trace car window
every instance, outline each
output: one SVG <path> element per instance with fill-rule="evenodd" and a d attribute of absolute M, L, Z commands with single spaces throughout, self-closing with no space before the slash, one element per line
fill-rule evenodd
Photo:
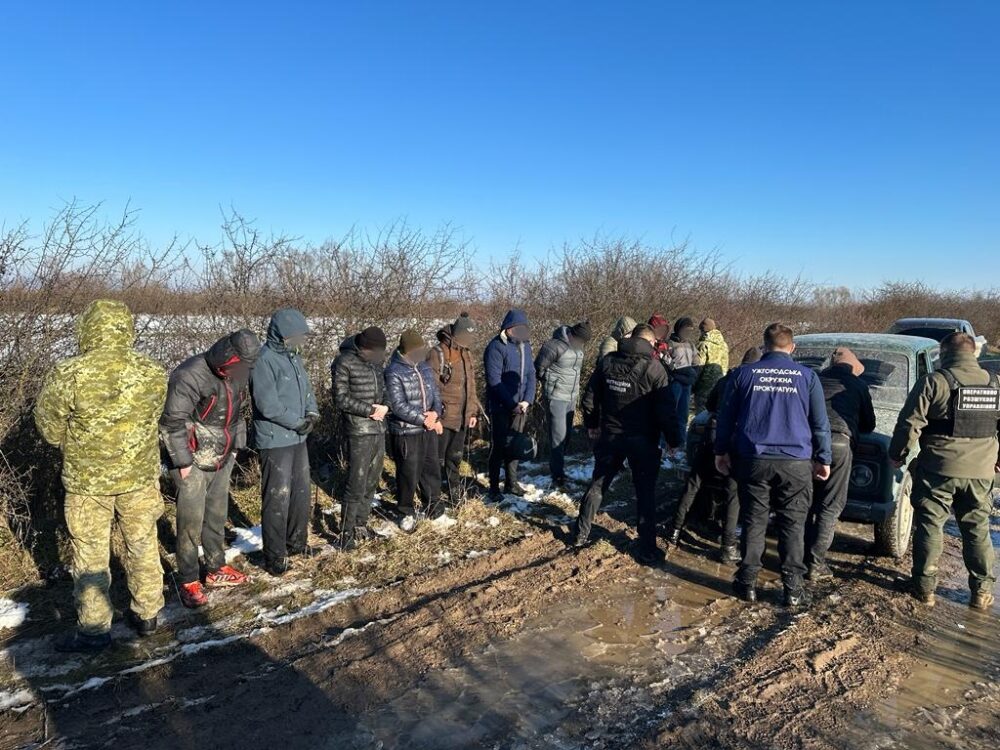
<path fill-rule="evenodd" d="M 955 332 L 955 328 L 922 326 L 920 327 L 914 327 L 898 328 L 893 332 L 901 335 L 921 337 L 929 338 L 938 341 L 940 341 L 950 334 Z"/>
<path fill-rule="evenodd" d="M 865 368 L 861 378 L 868 384 L 875 406 L 898 407 L 904 403 L 909 391 L 910 359 L 903 354 L 851 347 Z M 797 347 L 793 355 L 795 360 L 810 367 L 818 372 L 830 365 L 830 355 L 835 347 L 831 346 L 819 348 L 804 346 Z"/>
<path fill-rule="evenodd" d="M 932 371 L 936 371 L 940 369 L 941 352 L 939 348 L 935 348 L 929 352 L 930 366 Z"/>
<path fill-rule="evenodd" d="M 917 377 L 919 378 L 928 374 L 928 361 L 925 353 L 921 352 L 917 357 Z"/>

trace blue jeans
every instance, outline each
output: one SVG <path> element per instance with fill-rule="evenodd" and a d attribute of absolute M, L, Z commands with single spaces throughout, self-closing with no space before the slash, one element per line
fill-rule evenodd
<path fill-rule="evenodd" d="M 682 449 L 686 446 L 687 438 L 687 429 L 690 409 L 691 389 L 691 385 L 685 385 L 675 381 L 671 381 L 669 385 L 669 390 L 675 409 L 678 422 L 680 441 L 680 446 Z"/>
<path fill-rule="evenodd" d="M 550 437 L 550 474 L 554 480 L 564 479 L 564 454 L 572 429 L 574 418 L 574 408 L 572 402 L 548 400 L 547 407 Z"/>

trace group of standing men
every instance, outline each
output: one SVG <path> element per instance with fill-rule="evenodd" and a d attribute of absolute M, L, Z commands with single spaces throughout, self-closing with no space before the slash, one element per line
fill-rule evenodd
<path fill-rule="evenodd" d="M 140 635 L 153 634 L 164 599 L 156 526 L 163 509 L 158 487 L 161 444 L 177 491 L 177 587 L 183 605 L 196 608 L 208 602 L 204 589 L 241 585 L 248 577 L 227 563 L 224 544 L 230 478 L 237 451 L 248 444 L 243 405 L 250 402 L 255 446 L 260 454 L 264 569 L 282 576 L 294 556 L 306 554 L 311 485 L 307 437 L 320 421 L 319 407 L 300 354 L 310 328 L 301 311 L 286 309 L 273 314 L 263 345 L 249 329 L 237 330 L 175 368 L 169 379 L 161 365 L 134 350 L 133 316 L 122 303 L 100 299 L 90 305 L 77 322 L 80 354 L 58 363 L 46 380 L 36 406 L 36 422 L 45 440 L 61 449 L 78 626 L 59 647 L 73 651 L 95 651 L 110 645 L 110 531 L 116 516 L 123 533 L 131 604 L 128 617 Z M 875 428 L 870 396 L 859 376 L 864 368 L 849 350 L 834 351 L 830 369 L 818 375 L 792 358 L 792 331 L 777 323 L 764 332 L 763 353 L 749 351 L 740 367 L 728 372 L 728 348 L 713 321 L 678 320 L 670 336 L 667 321 L 655 314 L 646 325 L 622 318 L 600 348 L 597 366 L 582 393 L 583 420 L 594 443 L 595 468 L 575 526 L 574 546 L 585 546 L 604 494 L 627 460 L 632 474 L 638 507 L 639 559 L 650 564 L 664 557 L 656 542 L 656 483 L 664 441 L 671 454 L 684 443 L 692 397 L 716 416 L 712 461 L 695 457 L 691 481 L 667 536 L 675 543 L 701 477 L 711 469 L 731 478 L 723 541 L 723 559 L 740 562 L 734 584 L 737 595 L 754 601 L 769 512 L 776 511 L 786 603 L 804 603 L 803 577 L 830 577 L 824 558 L 846 499 L 852 451 L 859 434 Z M 564 454 L 580 395 L 583 351 L 592 334 L 587 321 L 558 328 L 533 359 L 527 315 L 517 309 L 509 311 L 483 353 L 487 408 L 480 407 L 471 352 L 476 326 L 466 313 L 440 330 L 433 348 L 414 330 L 404 331 L 386 366 L 388 343 L 384 331 L 373 326 L 345 339 L 331 367 L 333 402 L 340 414 L 348 472 L 342 499 L 341 545 L 349 550 L 369 537 L 368 516 L 383 467 L 387 432 L 395 466 L 400 527 L 410 531 L 423 516 L 437 516 L 463 494 L 461 464 L 469 432 L 484 415 L 490 420 L 489 494 L 498 501 L 502 471 L 506 494 L 524 494 L 517 478 L 518 458 L 523 456 L 528 409 L 541 382 L 551 443 L 550 466 L 555 487 L 566 485 Z M 1000 386 L 977 368 L 968 342 L 958 333 L 943 342 L 942 370 L 921 380 L 900 417 L 890 454 L 901 464 L 918 438 L 923 446 L 913 492 L 917 516 L 913 580 L 917 597 L 931 604 L 943 524 L 954 501 L 963 535 L 975 607 L 992 602 L 992 552 L 988 536 L 988 491 L 997 457 Z M 735 553 L 736 518 L 742 521 L 741 550 Z M 995 391 L 995 414 L 980 406 Z"/>

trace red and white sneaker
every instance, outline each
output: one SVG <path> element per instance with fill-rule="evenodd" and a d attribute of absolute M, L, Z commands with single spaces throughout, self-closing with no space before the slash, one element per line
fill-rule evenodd
<path fill-rule="evenodd" d="M 179 593 L 181 602 L 185 607 L 192 608 L 197 608 L 207 604 L 208 600 L 200 581 L 195 581 L 190 583 L 181 584 L 179 588 Z"/>
<path fill-rule="evenodd" d="M 216 571 L 207 573 L 205 583 L 208 588 L 232 587 L 244 584 L 249 580 L 247 575 L 228 565 L 224 565 Z"/>

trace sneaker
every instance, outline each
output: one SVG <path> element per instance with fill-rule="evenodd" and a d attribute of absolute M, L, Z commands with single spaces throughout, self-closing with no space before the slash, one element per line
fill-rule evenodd
<path fill-rule="evenodd" d="M 249 581 L 249 577 L 245 574 L 228 565 L 224 565 L 216 571 L 207 574 L 205 584 L 207 588 L 226 587 L 231 587 L 241 585 Z"/>
<path fill-rule="evenodd" d="M 207 604 L 208 600 L 200 581 L 195 581 L 190 583 L 181 584 L 179 588 L 180 599 L 182 604 L 186 607 L 191 608 L 198 608 Z"/>
<path fill-rule="evenodd" d="M 811 603 L 811 598 L 804 588 L 791 588 L 785 587 L 784 592 L 784 606 L 791 608 L 803 608 L 808 607 Z"/>
<path fill-rule="evenodd" d="M 566 490 L 567 486 L 567 481 L 566 477 L 558 477 L 552 479 L 552 488 L 557 491 L 561 492 Z"/>
<path fill-rule="evenodd" d="M 833 574 L 830 568 L 824 563 L 815 563 L 810 566 L 806 576 L 807 579 L 813 582 L 827 581 L 833 579 Z"/>
<path fill-rule="evenodd" d="M 518 497 L 523 497 L 526 493 L 524 487 L 519 483 L 515 481 L 506 484 L 504 490 L 504 494 L 512 495 Z"/>
<path fill-rule="evenodd" d="M 974 609 L 981 610 L 987 610 L 994 604 L 994 594 L 989 589 L 982 589 L 973 593 L 969 606 Z"/>
<path fill-rule="evenodd" d="M 720 550 L 720 558 L 722 563 L 727 564 L 735 564 L 741 562 L 741 555 L 737 545 L 733 544 L 734 545 L 723 545 Z"/>
<path fill-rule="evenodd" d="M 667 530 L 666 537 L 668 545 L 678 546 L 681 534 L 681 529 L 670 525 Z"/>
<path fill-rule="evenodd" d="M 86 634 L 75 630 L 55 642 L 54 646 L 55 650 L 61 653 L 97 653 L 110 647 L 111 643 L 110 633 L 96 635 Z"/>
<path fill-rule="evenodd" d="M 637 555 L 637 559 L 641 564 L 649 566 L 660 564 L 665 561 L 666 555 L 663 551 L 657 547 L 647 549 L 641 549 Z"/>
<path fill-rule="evenodd" d="M 580 535 L 574 535 L 567 545 L 572 550 L 579 551 L 590 545 L 590 541 L 587 537 Z"/>
<path fill-rule="evenodd" d="M 732 585 L 734 594 L 741 600 L 745 602 L 752 603 L 757 602 L 757 594 L 755 584 L 748 584 L 738 581 L 734 581 Z"/>
<path fill-rule="evenodd" d="M 404 532 L 409 533 L 413 531 L 416 527 L 418 519 L 414 513 L 410 515 L 407 515 L 402 518 L 399 523 L 400 529 Z"/>
<path fill-rule="evenodd" d="M 285 557 L 284 558 L 280 558 L 265 560 L 264 566 L 264 570 L 271 575 L 280 577 L 286 573 L 291 568 L 289 558 Z"/>
<path fill-rule="evenodd" d="M 502 494 L 499 489 L 491 489 L 488 493 L 486 500 L 487 504 L 498 504 L 502 502 L 504 498 L 503 492 Z"/>
<path fill-rule="evenodd" d="M 126 616 L 129 623 L 140 637 L 148 637 L 154 635 L 158 626 L 158 617 L 155 616 L 149 619 L 141 619 L 134 611 L 129 609 Z"/>

